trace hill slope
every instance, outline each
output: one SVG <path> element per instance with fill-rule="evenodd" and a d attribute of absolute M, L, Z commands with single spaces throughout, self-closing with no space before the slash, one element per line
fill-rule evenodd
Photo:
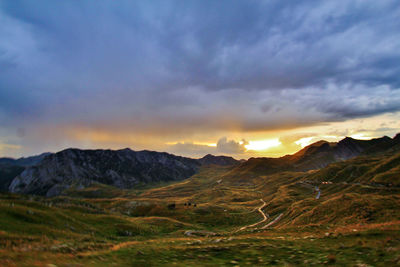
<path fill-rule="evenodd" d="M 237 178 L 237 179 L 255 176 L 262 174 L 264 175 L 276 173 L 284 171 L 301 171 L 301 172 L 323 168 L 332 163 L 346 160 L 364 154 L 383 152 L 399 144 L 400 139 L 397 135 L 394 139 L 385 136 L 385 137 L 368 140 L 358 140 L 348 137 L 336 143 L 332 143 L 325 141 L 319 141 L 308 146 L 296 153 L 291 155 L 287 155 L 279 158 L 252 158 L 236 167 L 231 173 L 227 174 L 227 177 Z"/>

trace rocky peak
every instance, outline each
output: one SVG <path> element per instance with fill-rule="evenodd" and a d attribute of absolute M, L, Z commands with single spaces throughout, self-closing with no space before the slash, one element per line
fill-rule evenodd
<path fill-rule="evenodd" d="M 203 165 L 220 165 L 222 166 L 235 165 L 240 163 L 241 162 L 237 160 L 232 157 L 224 156 L 216 156 L 209 154 L 207 154 L 207 155 L 200 159 L 197 160 Z"/>

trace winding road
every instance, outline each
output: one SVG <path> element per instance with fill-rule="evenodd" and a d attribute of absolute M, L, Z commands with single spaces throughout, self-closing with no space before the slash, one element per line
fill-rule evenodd
<path fill-rule="evenodd" d="M 241 231 L 246 229 L 252 227 L 256 226 L 266 221 L 267 220 L 269 216 L 268 216 L 261 210 L 267 205 L 266 202 L 262 199 L 259 200 L 263 203 L 258 209 L 257 209 L 259 213 L 263 216 L 263 219 L 260 221 L 256 223 L 249 225 L 241 227 L 239 230 L 236 231 Z"/>

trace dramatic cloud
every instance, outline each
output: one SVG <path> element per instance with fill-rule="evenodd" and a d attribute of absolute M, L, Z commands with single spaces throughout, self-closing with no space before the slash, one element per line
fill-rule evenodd
<path fill-rule="evenodd" d="M 397 1 L 256 1 L 250 0 L 228 1 L 64 1 L 1 1 L 0 9 L 0 143 L 21 146 L 21 153 L 68 146 L 93 146 L 106 144 L 143 147 L 153 143 L 152 149 L 163 149 L 161 144 L 183 140 L 194 142 L 198 139 L 216 140 L 223 136 L 296 128 L 396 112 L 400 110 L 400 13 Z M 227 140 L 220 151 L 243 153 L 242 145 L 236 146 Z M 176 151 L 181 151 L 190 144 L 182 144 L 175 147 Z M 204 148 L 191 146 L 196 155 Z"/>
<path fill-rule="evenodd" d="M 245 145 L 249 144 L 248 143 L 247 141 L 243 140 L 241 142 L 237 142 L 233 140 L 229 140 L 225 137 L 222 138 L 217 141 L 217 151 L 220 152 L 230 154 L 240 154 L 245 152 L 246 150 Z"/>

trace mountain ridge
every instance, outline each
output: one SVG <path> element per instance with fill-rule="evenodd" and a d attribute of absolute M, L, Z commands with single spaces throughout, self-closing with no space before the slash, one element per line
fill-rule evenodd
<path fill-rule="evenodd" d="M 298 171 L 302 172 L 326 167 L 328 164 L 349 159 L 362 154 L 383 151 L 394 146 L 399 143 L 400 138 L 398 134 L 395 138 L 384 137 L 367 140 L 359 140 L 348 137 L 334 143 L 321 140 L 305 147 L 296 153 L 278 158 L 252 158 L 243 162 L 227 156 L 216 156 L 209 154 L 199 159 L 194 159 L 175 155 L 164 152 L 148 151 L 150 150 L 135 151 L 128 148 L 117 150 L 105 149 L 95 149 L 85 150 L 74 148 L 69 148 L 53 154 L 47 154 L 37 165 L 29 166 L 10 182 L 8 188 L 10 192 L 34 194 L 50 196 L 59 195 L 64 190 L 74 186 L 81 188 L 86 187 L 93 183 L 101 183 L 127 189 L 131 188 L 140 183 L 147 183 L 177 181 L 186 179 L 197 173 L 200 167 L 209 165 L 232 166 L 232 172 L 226 175 L 239 176 L 244 176 L 254 173 L 270 174 L 285 171 Z"/>
<path fill-rule="evenodd" d="M 238 178 L 247 176 L 253 173 L 258 173 L 271 174 L 284 171 L 288 171 L 303 172 L 323 168 L 332 163 L 338 162 L 350 159 L 358 156 L 364 154 L 379 153 L 395 147 L 400 144 L 400 133 L 393 138 L 385 136 L 368 140 L 360 140 L 349 137 L 347 137 L 337 142 L 329 142 L 321 140 L 311 144 L 303 148 L 299 151 L 293 154 L 287 155 L 277 158 L 270 158 L 264 157 L 250 158 L 245 162 L 236 167 L 231 173 L 226 175 Z"/>
<path fill-rule="evenodd" d="M 4 157 L 0 158 L 0 166 L 6 164 L 16 166 L 26 167 L 37 164 L 38 163 L 45 157 L 48 155 L 53 154 L 50 152 L 45 152 L 40 154 L 32 156 L 18 158 Z"/>

